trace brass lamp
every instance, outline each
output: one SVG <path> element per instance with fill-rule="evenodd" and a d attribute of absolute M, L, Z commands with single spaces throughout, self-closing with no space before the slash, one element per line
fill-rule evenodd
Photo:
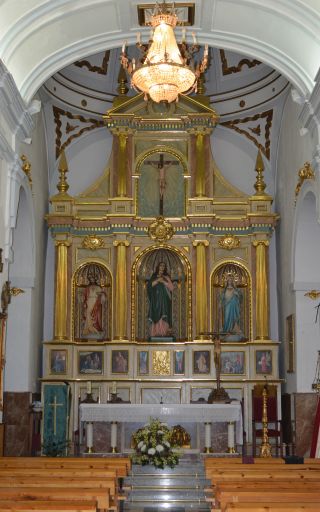
<path fill-rule="evenodd" d="M 164 1 L 161 5 L 157 4 L 151 18 L 151 24 L 153 31 L 148 44 L 144 45 L 140 40 L 140 33 L 136 45 L 142 53 L 142 58 L 138 61 L 129 59 L 126 53 L 124 44 L 122 48 L 121 63 L 131 77 L 131 84 L 137 91 L 145 93 L 145 99 L 149 97 L 156 102 L 166 101 L 170 103 L 178 99 L 178 95 L 182 93 L 188 94 L 196 90 L 198 77 L 206 70 L 208 63 L 208 45 L 205 46 L 202 60 L 196 65 L 192 62 L 194 54 L 199 52 L 200 48 L 196 41 L 195 35 L 193 33 L 193 43 L 190 47 L 185 40 L 185 31 L 183 30 L 182 42 L 178 45 L 175 37 L 174 30 L 178 20 L 174 7 L 169 8 Z"/>

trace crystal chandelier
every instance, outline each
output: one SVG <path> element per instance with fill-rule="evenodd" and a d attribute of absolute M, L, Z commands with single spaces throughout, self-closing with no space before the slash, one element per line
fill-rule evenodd
<path fill-rule="evenodd" d="M 158 103 L 162 101 L 172 102 L 178 99 L 178 95 L 182 93 L 188 94 L 196 90 L 197 80 L 206 69 L 208 64 L 208 44 L 205 47 L 202 59 L 196 66 L 193 61 L 194 54 L 199 52 L 200 48 L 196 41 L 195 35 L 193 33 L 193 44 L 189 47 L 185 40 L 185 30 L 182 31 L 182 41 L 178 45 L 173 30 L 179 20 L 173 6 L 170 10 L 164 1 L 161 5 L 157 4 L 151 18 L 150 24 L 152 28 L 149 43 L 145 45 L 141 43 L 139 33 L 136 45 L 142 53 L 140 61 L 130 60 L 125 52 L 125 43 L 122 48 L 121 63 L 131 77 L 131 84 L 137 91 L 145 93 L 145 100 L 149 96 L 154 101 Z"/>

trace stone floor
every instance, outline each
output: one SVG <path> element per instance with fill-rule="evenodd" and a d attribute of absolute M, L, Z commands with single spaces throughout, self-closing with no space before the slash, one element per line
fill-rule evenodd
<path fill-rule="evenodd" d="M 173 469 L 167 469 L 161 470 L 157 469 L 152 466 L 143 466 L 133 465 L 131 473 L 124 481 L 124 486 L 130 489 L 127 500 L 124 504 L 124 512 L 161 512 L 165 510 L 172 512 L 208 512 L 210 508 L 205 500 L 204 488 L 209 486 L 209 482 L 205 479 L 204 466 L 200 455 L 185 455 L 180 460 L 179 464 Z"/>

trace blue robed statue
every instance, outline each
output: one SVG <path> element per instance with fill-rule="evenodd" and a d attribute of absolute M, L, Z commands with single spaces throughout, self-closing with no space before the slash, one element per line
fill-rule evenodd
<path fill-rule="evenodd" d="M 221 294 L 221 305 L 223 314 L 222 331 L 227 335 L 223 337 L 225 341 L 240 341 L 244 339 L 244 335 L 241 328 L 241 309 L 242 293 L 237 287 L 232 276 L 227 277 L 225 286 Z"/>
<path fill-rule="evenodd" d="M 173 284 L 170 276 L 169 276 L 166 263 L 160 262 L 149 280 L 147 286 L 147 291 L 149 302 L 149 306 L 148 319 L 150 323 L 150 337 L 168 337 L 172 336 L 172 300 Z"/>

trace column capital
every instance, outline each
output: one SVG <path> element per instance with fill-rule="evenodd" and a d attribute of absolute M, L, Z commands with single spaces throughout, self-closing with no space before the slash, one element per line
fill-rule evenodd
<path fill-rule="evenodd" d="M 128 247 L 130 244 L 130 242 L 126 240 L 116 240 L 112 242 L 115 247 L 122 246 Z"/>
<path fill-rule="evenodd" d="M 252 243 L 254 247 L 257 247 L 259 245 L 265 245 L 263 246 L 268 247 L 270 244 L 271 243 L 267 240 L 254 240 Z"/>
<path fill-rule="evenodd" d="M 209 241 L 207 240 L 194 240 L 192 244 L 193 244 L 194 248 L 195 247 L 203 245 L 204 247 L 208 247 L 209 245 Z"/>
<path fill-rule="evenodd" d="M 55 240 L 54 243 L 55 247 L 57 247 L 64 246 L 69 247 L 71 246 L 71 242 L 68 240 Z"/>

